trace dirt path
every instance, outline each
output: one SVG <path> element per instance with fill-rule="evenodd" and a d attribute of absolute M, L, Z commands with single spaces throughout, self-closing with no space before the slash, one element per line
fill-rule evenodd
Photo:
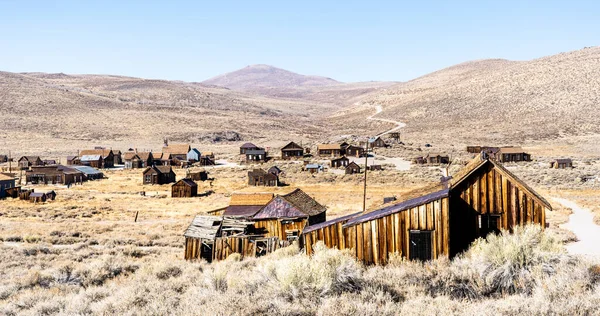
<path fill-rule="evenodd" d="M 384 135 L 390 133 L 394 132 L 406 126 L 406 124 L 401 122 L 387 119 L 380 118 L 376 118 L 373 116 L 375 116 L 383 111 L 382 106 L 380 105 L 376 105 L 375 108 L 376 109 L 376 113 L 368 117 L 367 116 L 367 120 L 376 120 L 390 123 L 398 125 L 396 127 L 384 132 L 377 135 L 374 137 L 379 137 Z"/>
<path fill-rule="evenodd" d="M 368 165 L 377 164 L 391 164 L 395 165 L 396 170 L 404 171 L 409 170 L 411 166 L 411 162 L 401 158 L 392 158 L 379 155 L 369 159 Z M 380 105 L 375 105 L 376 113 L 368 117 L 367 116 L 367 120 L 376 120 L 396 124 L 397 126 L 391 129 L 377 135 L 375 136 L 378 137 L 383 136 L 383 135 L 397 131 L 406 126 L 406 124 L 401 122 L 387 119 L 377 118 L 373 117 L 375 116 L 383 111 L 382 106 Z M 355 163 L 360 163 L 365 160 L 361 158 L 353 159 L 350 160 L 357 162 Z"/>
<path fill-rule="evenodd" d="M 569 243 L 566 247 L 569 253 L 574 254 L 591 255 L 600 257 L 600 226 L 596 225 L 593 220 L 594 216 L 590 210 L 581 207 L 569 200 L 561 198 L 554 198 L 554 200 L 566 207 L 572 209 L 573 213 L 569 216 L 569 220 L 567 223 L 560 225 L 560 227 L 572 231 L 576 236 L 578 240 L 577 242 Z"/>

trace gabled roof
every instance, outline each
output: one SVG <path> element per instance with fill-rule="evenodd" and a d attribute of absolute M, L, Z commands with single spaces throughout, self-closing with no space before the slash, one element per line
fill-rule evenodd
<path fill-rule="evenodd" d="M 345 160 L 349 160 L 346 156 L 342 156 L 342 157 L 331 159 L 331 162 Z"/>
<path fill-rule="evenodd" d="M 341 148 L 340 144 L 320 144 L 317 146 L 317 150 L 341 150 Z"/>
<path fill-rule="evenodd" d="M 232 205 L 227 207 L 223 213 L 224 216 L 239 217 L 245 217 L 249 218 L 252 217 L 258 213 L 264 206 L 265 205 Z"/>
<path fill-rule="evenodd" d="M 248 143 L 250 142 L 246 143 L 245 143 L 239 147 L 245 149 L 258 148 L 258 146 L 257 146 L 252 143 Z"/>
<path fill-rule="evenodd" d="M 79 152 L 80 157 L 86 155 L 100 155 L 104 158 L 108 157 L 111 153 L 113 153 L 111 149 L 93 149 L 91 150 L 83 150 Z"/>
<path fill-rule="evenodd" d="M 103 157 L 100 155 L 82 155 L 80 158 L 81 161 L 96 161 L 101 159 Z"/>
<path fill-rule="evenodd" d="M 501 147 L 498 151 L 502 154 L 514 154 L 525 153 L 525 151 L 520 147 Z"/>
<path fill-rule="evenodd" d="M 188 154 L 193 153 L 197 154 L 199 156 L 201 155 L 200 151 L 198 149 L 194 148 L 192 148 L 188 153 Z"/>
<path fill-rule="evenodd" d="M 349 163 L 346 167 L 346 169 L 356 169 L 360 170 L 361 169 L 359 165 L 354 162 Z"/>
<path fill-rule="evenodd" d="M 338 223 L 343 222 L 345 222 L 361 214 L 363 212 L 358 212 L 354 213 L 343 216 L 324 222 L 305 227 L 305 228 L 302 233 L 304 234 L 307 233 Z"/>
<path fill-rule="evenodd" d="M 326 211 L 326 208 L 319 203 L 300 189 L 297 189 L 290 193 L 285 195 L 279 195 L 274 198 L 255 215 L 253 219 L 289 218 L 307 217 L 320 214 Z"/>
<path fill-rule="evenodd" d="M 0 173 L 0 181 L 13 181 L 16 179 L 12 176 L 6 175 L 7 174 Z"/>
<path fill-rule="evenodd" d="M 162 148 L 162 152 L 164 153 L 168 153 L 178 155 L 187 155 L 191 148 L 189 144 L 169 144 L 169 145 Z"/>
<path fill-rule="evenodd" d="M 143 160 L 154 159 L 152 152 L 137 152 L 138 157 Z"/>
<path fill-rule="evenodd" d="M 126 152 L 122 155 L 122 159 L 125 160 L 141 159 L 137 153 L 133 152 Z"/>
<path fill-rule="evenodd" d="M 152 167 L 148 167 L 143 171 L 143 175 L 144 174 L 150 170 L 153 170 L 157 172 L 158 173 L 168 173 L 172 172 L 172 170 L 171 166 L 150 166 Z"/>
<path fill-rule="evenodd" d="M 67 156 L 67 161 L 71 161 L 75 159 L 77 159 L 80 157 L 76 156 Z"/>
<path fill-rule="evenodd" d="M 273 193 L 236 193 L 232 194 L 229 205 L 255 205 L 262 206 L 266 205 L 269 201 L 273 199 L 274 195 Z"/>
<path fill-rule="evenodd" d="M 39 160 L 40 160 L 42 159 L 38 156 L 22 156 L 19 160 L 19 161 L 23 160 L 23 159 L 28 161 L 31 162 Z"/>
<path fill-rule="evenodd" d="M 290 142 L 290 143 L 283 147 L 282 150 L 283 151 L 292 151 L 303 150 L 303 148 L 294 142 Z"/>
<path fill-rule="evenodd" d="M 368 140 L 369 143 L 372 143 L 378 140 L 379 139 L 381 139 L 381 137 L 370 137 Z"/>
<path fill-rule="evenodd" d="M 180 183 L 184 184 L 191 187 L 197 187 L 197 183 L 192 180 L 188 178 L 184 178 L 176 182 L 174 185 L 178 185 Z"/>
<path fill-rule="evenodd" d="M 282 196 L 287 201 L 291 203 L 305 213 L 311 216 L 319 214 L 326 211 L 326 207 L 318 203 L 317 201 L 300 189 L 297 189 L 292 192 Z"/>
<path fill-rule="evenodd" d="M 86 166 L 72 166 L 72 168 L 81 172 L 84 174 L 89 175 L 95 175 L 104 174 L 100 171 L 92 167 Z"/>
<path fill-rule="evenodd" d="M 222 224 L 223 219 L 221 217 L 213 216 L 197 215 L 192 221 L 190 225 L 184 233 L 185 238 L 186 237 L 202 239 L 214 239 L 218 234 Z"/>

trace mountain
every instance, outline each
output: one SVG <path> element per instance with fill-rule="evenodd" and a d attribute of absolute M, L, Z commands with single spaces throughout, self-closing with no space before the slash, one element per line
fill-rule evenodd
<path fill-rule="evenodd" d="M 339 82 L 330 78 L 315 76 L 302 75 L 282 69 L 267 65 L 262 65 L 251 65 L 241 69 L 228 73 L 214 77 L 203 82 L 203 84 L 225 87 L 233 90 L 248 91 L 254 91 L 266 88 L 288 88 L 311 87 L 321 87 L 331 85 L 339 84 Z"/>
<path fill-rule="evenodd" d="M 372 113 L 375 105 L 381 105 L 384 110 L 375 117 L 402 121 L 408 125 L 403 131 L 407 139 L 442 144 L 480 143 L 495 144 L 515 144 L 563 139 L 567 137 L 583 138 L 587 135 L 599 135 L 600 129 L 600 47 L 594 47 L 528 61 L 486 60 L 468 62 L 447 68 L 404 83 L 399 84 L 371 93 L 363 98 L 362 104 L 335 118 L 350 126 L 360 126 L 360 120 L 367 113 Z"/>

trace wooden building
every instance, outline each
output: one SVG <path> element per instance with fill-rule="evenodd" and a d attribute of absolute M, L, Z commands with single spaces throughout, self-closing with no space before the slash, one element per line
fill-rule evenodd
<path fill-rule="evenodd" d="M 342 150 L 340 145 L 338 144 L 321 144 L 317 146 L 317 155 L 321 157 L 339 157 L 341 156 L 341 152 Z"/>
<path fill-rule="evenodd" d="M 280 175 L 284 174 L 284 173 L 278 166 L 273 166 L 267 170 L 267 172 L 272 174 L 278 177 L 279 179 Z"/>
<path fill-rule="evenodd" d="M 7 197 L 10 194 L 6 193 L 11 189 L 16 187 L 16 181 L 14 176 L 11 176 L 6 174 L 0 173 L 0 199 Z"/>
<path fill-rule="evenodd" d="M 208 172 L 204 170 L 196 170 L 194 171 L 189 171 L 187 174 L 187 178 L 197 181 L 204 181 L 208 180 Z"/>
<path fill-rule="evenodd" d="M 303 242 L 308 253 L 312 252 L 312 247 L 317 241 L 334 238 L 329 244 L 341 245 L 350 250 L 360 260 L 368 264 L 386 264 L 391 253 L 397 253 L 408 259 L 427 260 L 442 257 L 453 257 L 467 249 L 473 241 L 490 233 L 497 232 L 501 229 L 512 231 L 514 227 L 529 224 L 536 224 L 545 229 L 546 213 L 552 207 L 546 200 L 502 166 L 499 162 L 489 159 L 484 155 L 480 155 L 448 181 L 423 188 L 403 195 L 403 200 L 373 211 L 367 211 L 351 218 L 342 226 L 343 232 L 337 235 L 313 234 L 314 230 L 309 227 L 303 237 Z M 332 221 L 320 225 L 319 229 L 338 224 Z"/>
<path fill-rule="evenodd" d="M 316 164 L 308 164 L 304 166 L 304 170 L 310 172 L 311 174 L 324 172 L 325 170 L 325 169 L 322 165 Z"/>
<path fill-rule="evenodd" d="M 154 161 L 153 153 L 151 152 L 144 152 L 136 151 L 136 155 L 139 157 L 140 161 L 141 168 L 145 168 L 153 165 Z"/>
<path fill-rule="evenodd" d="M 54 165 L 58 164 L 57 161 L 58 160 L 50 159 L 44 159 L 43 161 L 42 159 L 43 165 Z"/>
<path fill-rule="evenodd" d="M 187 157 L 187 161 L 190 162 L 196 162 L 200 161 L 201 156 L 202 156 L 199 150 L 195 148 L 193 148 L 188 152 Z"/>
<path fill-rule="evenodd" d="M 82 173 L 83 175 L 83 181 L 99 180 L 104 178 L 104 173 L 99 170 L 89 166 L 72 166 L 71 168 L 76 170 Z"/>
<path fill-rule="evenodd" d="M 383 148 L 387 146 L 387 145 L 384 140 L 380 137 L 371 137 L 370 139 L 369 137 L 368 144 L 369 148 Z"/>
<path fill-rule="evenodd" d="M 304 149 L 299 145 L 293 142 L 291 142 L 285 146 L 281 149 L 281 157 L 286 160 L 289 159 L 298 159 L 303 157 L 304 155 Z"/>
<path fill-rule="evenodd" d="M 0 163 L 4 163 L 8 162 L 9 158 L 7 155 L 0 155 Z"/>
<path fill-rule="evenodd" d="M 361 169 L 359 165 L 354 162 L 352 162 L 346 166 L 345 170 L 345 174 L 357 174 L 361 172 Z"/>
<path fill-rule="evenodd" d="M 245 151 L 245 159 L 246 163 L 250 163 L 257 162 L 261 163 L 266 161 L 267 159 L 266 155 L 267 155 L 265 150 L 261 148 L 259 149 L 249 149 Z"/>
<path fill-rule="evenodd" d="M 68 185 L 85 181 L 83 173 L 73 168 L 61 165 L 55 165 L 51 166 L 33 166 L 28 170 L 26 172 L 26 182 L 33 184 L 57 184 Z"/>
<path fill-rule="evenodd" d="M 278 176 L 267 172 L 262 169 L 254 169 L 248 172 L 248 184 L 252 186 L 278 186 L 279 183 Z"/>
<path fill-rule="evenodd" d="M 153 161 L 153 165 L 162 166 L 171 166 L 173 163 L 173 159 L 171 154 L 170 153 L 166 153 L 162 152 L 164 153 L 153 153 L 152 155 Z"/>
<path fill-rule="evenodd" d="M 225 217 L 242 218 L 250 220 L 266 205 L 274 198 L 274 193 L 234 193 L 231 197 L 229 206 L 225 208 L 222 214 Z"/>
<path fill-rule="evenodd" d="M 336 248 L 341 250 L 347 248 L 345 243 L 347 238 L 345 236 L 345 230 L 343 227 L 349 220 L 361 214 L 362 212 L 355 213 L 339 217 L 332 220 L 313 225 L 307 226 L 302 233 L 303 237 L 302 239 L 305 250 L 308 255 L 312 255 L 313 251 L 312 247 L 316 242 L 311 241 L 322 241 L 324 245 L 330 248 Z M 310 244 L 305 243 L 309 240 Z"/>
<path fill-rule="evenodd" d="M 344 167 L 344 168 L 348 166 L 350 162 L 348 158 L 344 156 L 343 157 L 337 158 L 331 160 L 330 163 L 331 168 L 335 168 Z"/>
<path fill-rule="evenodd" d="M 42 166 L 44 165 L 42 159 L 38 156 L 23 156 L 18 160 L 18 164 L 20 168 L 24 170 L 29 169 L 29 167 L 36 166 Z"/>
<path fill-rule="evenodd" d="M 102 164 L 99 166 L 94 166 L 92 167 L 101 168 L 113 168 L 114 166 L 115 159 L 113 151 L 110 149 L 103 148 L 101 147 L 97 147 L 96 149 L 88 150 L 84 150 L 80 151 L 79 155 L 80 159 L 84 156 L 93 156 L 100 155 L 102 159 Z"/>
<path fill-rule="evenodd" d="M 281 240 L 286 240 L 291 241 L 299 238 L 300 234 L 306 226 L 321 223 L 326 220 L 326 208 L 300 189 L 297 189 L 290 193 L 285 195 L 277 195 L 255 215 L 253 217 L 255 229 L 265 229 L 265 237 L 277 237 Z"/>
<path fill-rule="evenodd" d="M 45 192 L 46 198 L 46 200 L 51 200 L 51 201 L 55 200 L 55 199 L 57 195 L 55 191 L 54 190 L 50 190 L 52 191 Z"/>
<path fill-rule="evenodd" d="M 102 157 L 102 155 L 82 155 L 79 159 L 81 165 L 96 168 L 102 168 L 104 165 L 104 161 Z"/>
<path fill-rule="evenodd" d="M 143 172 L 143 184 L 154 184 L 161 185 L 175 182 L 175 174 L 170 166 L 154 166 L 146 168 Z"/>
<path fill-rule="evenodd" d="M 346 147 L 345 150 L 344 154 L 348 156 L 359 157 L 363 157 L 365 152 L 365 150 L 364 148 L 359 146 L 350 145 Z"/>
<path fill-rule="evenodd" d="M 198 193 L 198 187 L 196 183 L 192 180 L 188 178 L 185 178 L 180 180 L 173 184 L 171 188 L 172 194 L 172 198 L 195 197 Z"/>
<path fill-rule="evenodd" d="M 46 202 L 47 198 L 46 194 L 41 192 L 33 192 L 29 194 L 29 201 L 33 203 L 41 203 Z"/>
<path fill-rule="evenodd" d="M 170 144 L 166 143 L 165 145 L 162 149 L 162 153 L 170 155 L 170 159 L 176 159 L 180 161 L 187 161 L 187 156 L 191 149 L 191 146 L 188 144 Z"/>
<path fill-rule="evenodd" d="M 120 150 L 113 150 L 114 165 L 121 165 L 123 164 L 122 153 Z"/>
<path fill-rule="evenodd" d="M 556 159 L 555 161 L 551 162 L 551 168 L 560 169 L 562 169 L 573 168 L 573 164 L 571 159 L 567 158 L 565 159 Z"/>
<path fill-rule="evenodd" d="M 496 160 L 506 163 L 507 162 L 512 162 L 531 161 L 531 155 L 527 153 L 520 147 L 501 147 L 496 155 Z"/>
<path fill-rule="evenodd" d="M 448 164 L 450 163 L 450 159 L 448 155 L 445 155 L 437 153 L 429 153 L 426 158 L 428 163 L 431 164 Z"/>
<path fill-rule="evenodd" d="M 77 156 L 67 156 L 67 161 L 66 159 L 67 165 L 80 165 L 81 163 L 80 158 Z"/>
<path fill-rule="evenodd" d="M 125 152 L 123 155 L 124 168 L 127 169 L 132 169 L 143 168 L 141 158 L 134 152 Z"/>
<path fill-rule="evenodd" d="M 248 143 L 250 142 L 246 143 L 241 146 L 240 147 L 240 153 L 241 155 L 245 155 L 247 151 L 252 150 L 259 150 L 264 148 L 262 148 L 257 146 L 252 143 Z"/>

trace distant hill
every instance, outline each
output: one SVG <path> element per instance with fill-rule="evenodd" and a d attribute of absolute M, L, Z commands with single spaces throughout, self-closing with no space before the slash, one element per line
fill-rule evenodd
<path fill-rule="evenodd" d="M 288 88 L 311 87 L 319 87 L 338 84 L 341 83 L 333 79 L 324 77 L 303 75 L 282 69 L 267 65 L 262 65 L 251 65 L 233 72 L 228 73 L 214 77 L 203 82 L 204 84 L 224 87 L 235 90 L 248 91 L 254 91 L 266 88 Z"/>
<path fill-rule="evenodd" d="M 600 133 L 600 55 L 600 46 L 527 61 L 485 60 L 468 62 L 444 69 L 413 80 L 370 93 L 357 108 L 372 113 L 374 105 L 380 104 L 384 110 L 376 117 L 398 120 L 408 124 L 404 131 L 408 139 L 421 139 L 425 142 L 434 142 L 446 144 L 456 144 L 462 141 L 498 144 L 518 144 L 524 142 L 552 140 L 569 136 L 582 136 Z M 349 111 L 342 118 L 346 125 L 351 121 L 359 121 L 364 114 Z"/>

